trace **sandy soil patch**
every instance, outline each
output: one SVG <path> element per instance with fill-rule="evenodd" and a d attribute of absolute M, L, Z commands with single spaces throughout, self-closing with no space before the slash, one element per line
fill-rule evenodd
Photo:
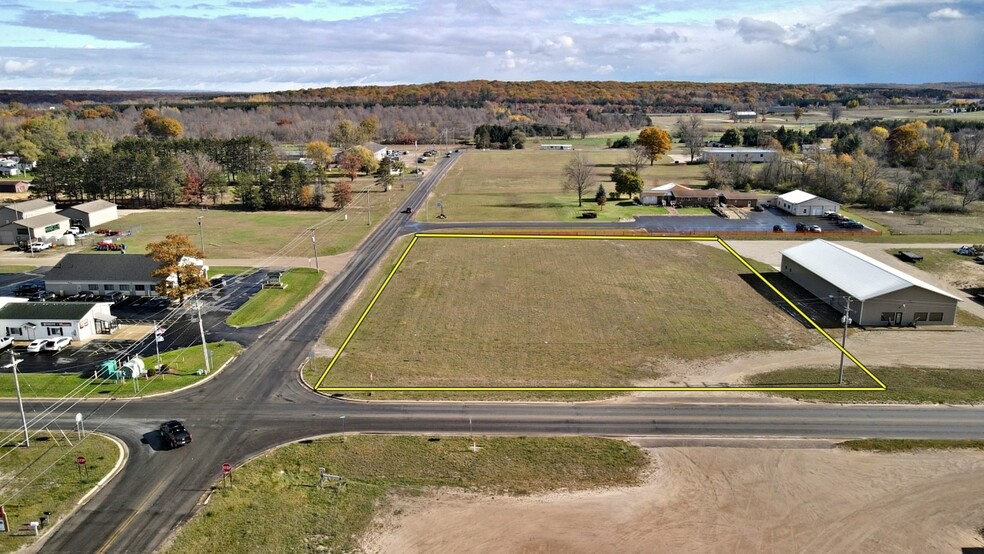
<path fill-rule="evenodd" d="M 519 553 L 670 552 L 948 552 L 984 546 L 979 530 L 984 524 L 984 456 L 979 452 L 926 452 L 896 455 L 801 449 L 689 448 L 652 448 L 655 471 L 643 486 L 590 493 L 558 494 L 529 498 L 493 498 L 438 491 L 426 497 L 398 500 L 375 520 L 373 533 L 363 541 L 368 552 L 515 552 Z"/>

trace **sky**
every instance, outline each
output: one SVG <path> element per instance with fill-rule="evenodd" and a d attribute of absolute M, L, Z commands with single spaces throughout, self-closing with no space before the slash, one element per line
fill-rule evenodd
<path fill-rule="evenodd" d="M 377 85 L 482 79 L 509 81 L 546 80 L 690 81 L 846 84 L 873 83 L 984 82 L 984 0 L 441 0 L 0 0 L 0 89 L 68 89 L 262 92 L 348 85 Z"/>

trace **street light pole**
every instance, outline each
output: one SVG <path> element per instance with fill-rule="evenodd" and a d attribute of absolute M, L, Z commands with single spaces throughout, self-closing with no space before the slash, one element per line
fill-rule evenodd
<path fill-rule="evenodd" d="M 370 187 L 366 187 L 367 209 L 367 225 L 371 226 L 371 211 L 370 192 Z"/>
<path fill-rule="evenodd" d="M 205 370 L 206 375 L 210 374 L 211 367 L 205 333 L 202 320 L 200 300 L 196 296 L 196 306 L 198 314 L 198 320 L 202 343 L 204 360 Z"/>
<path fill-rule="evenodd" d="M 311 238 L 313 247 L 316 270 L 320 273 L 320 269 L 319 265 L 317 248 L 316 243 L 316 236 L 312 232 Z"/>
<path fill-rule="evenodd" d="M 200 232 L 201 251 L 204 256 L 205 253 L 205 243 L 203 231 L 203 216 L 198 216 L 198 224 Z"/>
<path fill-rule="evenodd" d="M 14 380 L 16 393 L 21 414 L 24 431 L 24 439 L 25 447 L 30 447 L 28 428 L 19 384 L 19 380 L 17 370 L 17 366 L 21 361 L 16 359 L 13 347 L 10 351 L 11 360 L 11 364 Z"/>

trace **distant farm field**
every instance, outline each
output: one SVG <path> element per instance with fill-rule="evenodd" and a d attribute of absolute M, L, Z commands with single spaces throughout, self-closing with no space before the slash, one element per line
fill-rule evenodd
<path fill-rule="evenodd" d="M 800 348 L 820 339 L 751 286 L 751 273 L 727 252 L 688 242 L 605 240 L 462 238 L 428 238 L 418 240 L 346 347 L 322 386 L 481 387 L 629 387 L 650 385 L 673 372 L 674 364 L 747 351 Z M 362 312 L 356 309 L 328 336 L 329 346 L 340 346 Z M 375 291 L 368 291 L 363 307 Z"/>
<path fill-rule="evenodd" d="M 614 192 L 614 185 L 608 178 L 615 165 L 622 164 L 629 153 L 623 149 L 587 149 L 572 151 L 541 151 L 534 146 L 530 149 L 505 151 L 469 151 L 459 157 L 431 195 L 428 210 L 423 216 L 432 220 L 440 211 L 436 203 L 442 202 L 449 221 L 574 221 L 585 209 L 598 210 L 594 197 L 599 185 L 604 185 L 607 192 Z M 698 186 L 705 184 L 702 167 L 674 164 L 665 157 L 660 163 L 642 168 L 641 174 L 648 188 L 667 182 L 680 182 Z M 596 166 L 594 182 L 584 199 L 584 206 L 579 208 L 576 193 L 562 191 L 564 166 L 575 153 L 580 153 Z M 618 206 L 618 201 L 610 201 L 599 213 L 599 220 L 617 220 L 622 217 L 662 213 L 654 207 L 634 206 Z"/>

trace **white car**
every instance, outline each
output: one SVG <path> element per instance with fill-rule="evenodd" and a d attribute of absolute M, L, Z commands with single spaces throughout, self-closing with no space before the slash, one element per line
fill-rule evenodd
<path fill-rule="evenodd" d="M 35 339 L 28 345 L 26 351 L 29 353 L 37 353 L 41 351 L 44 347 L 48 339 Z"/>
<path fill-rule="evenodd" d="M 51 245 L 49 243 L 41 241 L 34 241 L 29 246 L 29 252 L 39 252 L 50 248 Z"/>
<path fill-rule="evenodd" d="M 68 337 L 57 337 L 46 341 L 43 348 L 46 351 L 59 352 L 65 347 L 70 344 L 72 338 Z"/>
<path fill-rule="evenodd" d="M 3 336 L 5 337 L 0 337 L 0 350 L 6 349 L 8 347 L 12 345 L 13 341 L 13 339 L 9 336 Z"/>

